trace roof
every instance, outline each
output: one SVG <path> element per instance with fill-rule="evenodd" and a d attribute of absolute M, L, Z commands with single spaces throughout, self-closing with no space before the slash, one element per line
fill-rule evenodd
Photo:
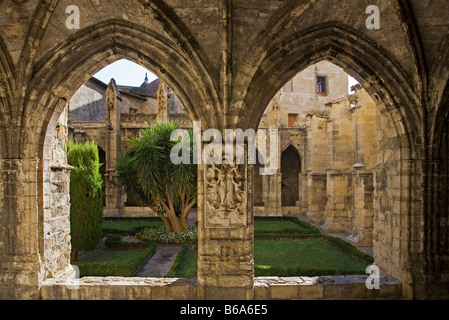
<path fill-rule="evenodd" d="M 150 83 L 149 84 L 146 80 L 140 87 L 131 87 L 127 86 L 119 87 L 119 89 L 123 92 L 129 93 L 135 95 L 141 96 L 142 97 L 146 97 L 157 98 L 157 92 L 160 82 L 161 82 L 159 78 L 156 79 Z"/>
<path fill-rule="evenodd" d="M 117 85 L 114 78 L 111 78 L 111 82 L 112 80 L 116 91 L 117 97 L 118 99 L 122 100 L 122 93 L 139 99 L 145 100 L 148 98 L 157 98 L 157 91 L 161 82 L 162 81 L 158 78 L 153 81 L 149 83 L 147 76 L 143 84 L 139 87 L 125 86 Z M 108 85 L 103 82 L 95 77 L 91 77 L 88 81 L 94 82 L 98 84 L 106 89 Z"/>

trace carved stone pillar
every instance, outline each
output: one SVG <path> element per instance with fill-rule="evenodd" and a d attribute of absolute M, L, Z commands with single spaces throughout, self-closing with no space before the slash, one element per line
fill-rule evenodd
<path fill-rule="evenodd" d="M 244 164 L 199 164 L 198 187 L 198 273 L 199 297 L 205 299 L 251 299 L 253 295 L 254 272 L 253 257 L 253 214 L 252 210 L 253 204 L 252 191 L 252 175 L 253 165 L 248 165 L 246 159 Z"/>
<path fill-rule="evenodd" d="M 161 79 L 157 92 L 157 122 L 167 122 L 169 119 L 168 96 L 168 89 L 164 81 L 162 80 Z"/>

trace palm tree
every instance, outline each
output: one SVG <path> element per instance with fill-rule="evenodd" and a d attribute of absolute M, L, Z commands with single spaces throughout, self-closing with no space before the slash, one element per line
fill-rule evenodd
<path fill-rule="evenodd" d="M 129 199 L 140 205 L 149 207 L 162 219 L 168 233 L 172 232 L 179 233 L 188 230 L 187 218 L 190 211 L 197 201 L 197 167 L 192 161 L 188 164 L 182 163 L 174 165 L 170 159 L 170 152 L 177 143 L 190 143 L 191 159 L 193 155 L 192 140 L 192 130 L 189 130 L 189 137 L 178 140 L 171 140 L 171 133 L 178 128 L 175 122 L 153 124 L 150 128 L 142 130 L 141 136 L 129 140 L 129 150 L 117 158 L 118 181 L 124 189 Z"/>

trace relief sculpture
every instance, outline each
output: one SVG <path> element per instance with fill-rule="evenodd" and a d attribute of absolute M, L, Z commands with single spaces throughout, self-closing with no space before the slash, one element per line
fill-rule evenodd
<path fill-rule="evenodd" d="M 243 227 L 247 225 L 246 211 L 247 197 L 245 174 L 243 165 L 227 164 L 216 165 L 212 164 L 207 167 L 205 180 L 206 184 L 205 203 L 205 219 L 206 227 Z"/>

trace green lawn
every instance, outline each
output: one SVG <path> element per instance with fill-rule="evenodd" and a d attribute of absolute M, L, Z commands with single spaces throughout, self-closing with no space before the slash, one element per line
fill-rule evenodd
<path fill-rule="evenodd" d="M 303 275 L 312 276 L 340 274 L 364 274 L 367 265 L 349 256 L 323 240 L 303 240 L 299 241 L 255 241 L 254 246 L 254 253 L 255 269 L 256 275 L 299 276 Z"/>
<path fill-rule="evenodd" d="M 323 240 L 305 240 L 293 241 L 255 241 L 254 248 L 255 276 L 313 276 L 336 275 L 365 274 L 367 264 L 361 262 L 351 257 Z M 181 264 L 175 276 L 180 277 L 189 277 L 196 275 L 197 265 L 197 250 L 187 250 L 184 256 Z"/>
<path fill-rule="evenodd" d="M 142 265 L 155 250 L 155 245 L 153 244 L 145 248 L 129 250 L 106 250 L 101 246 L 100 246 L 94 250 L 88 251 L 80 251 L 78 261 L 71 263 L 79 267 L 80 272 L 80 276 L 132 276 L 137 269 Z"/>
<path fill-rule="evenodd" d="M 293 218 L 281 217 L 277 218 L 256 218 L 254 226 L 255 234 L 254 250 L 255 276 L 307 276 L 364 274 L 370 258 L 365 255 L 348 243 L 336 238 L 321 235 L 317 229 L 310 225 Z M 181 277 L 188 277 L 196 274 L 197 266 L 197 250 L 186 250 L 176 276 Z"/>
<path fill-rule="evenodd" d="M 365 255 L 351 245 L 339 239 L 323 235 L 314 227 L 294 218 L 281 217 L 277 218 L 256 218 L 254 225 L 255 235 L 254 250 L 255 276 L 309 276 L 328 275 L 365 274 L 366 267 L 372 258 Z M 154 246 L 147 248 L 137 248 L 129 246 L 128 250 L 124 250 L 119 246 L 106 248 L 104 243 L 100 243 L 95 250 L 80 252 L 79 261 L 73 264 L 80 266 L 81 275 L 105 275 L 130 276 L 152 253 Z M 145 227 L 157 228 L 163 226 L 162 222 L 157 219 L 104 219 L 103 224 L 103 230 L 105 234 L 114 235 L 133 234 Z M 180 263 L 175 265 L 176 277 L 195 277 L 197 272 L 197 250 L 187 249 L 179 257 Z"/>

